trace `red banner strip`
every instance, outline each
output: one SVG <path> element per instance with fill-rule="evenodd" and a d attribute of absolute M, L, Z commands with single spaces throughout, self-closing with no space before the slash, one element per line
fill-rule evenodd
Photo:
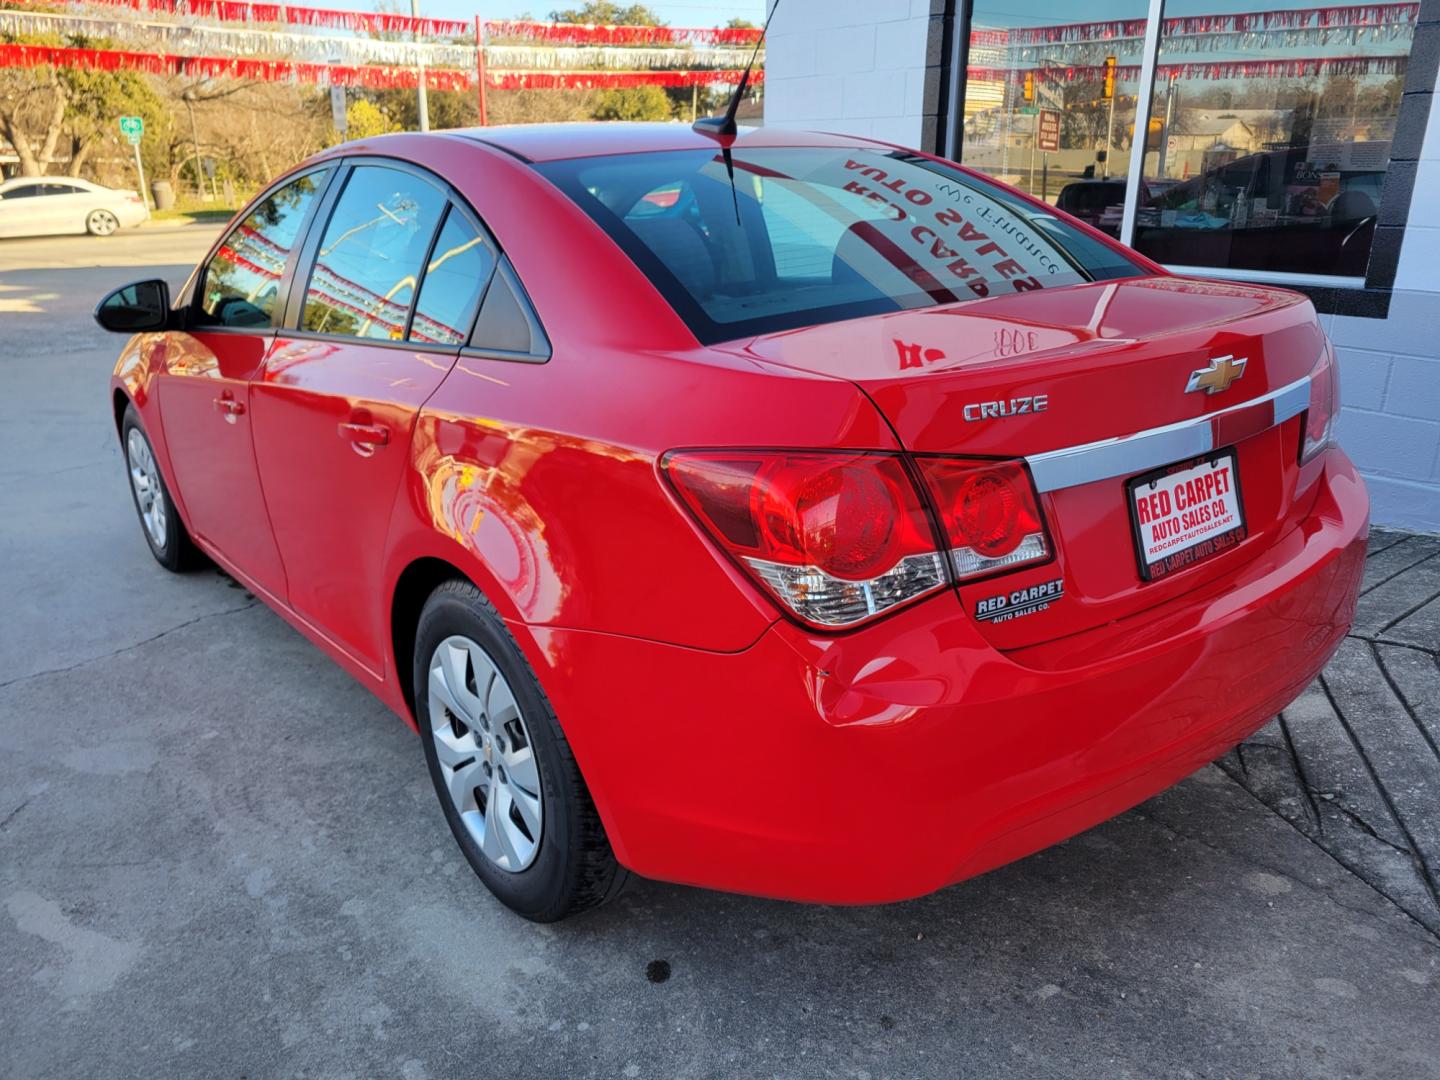
<path fill-rule="evenodd" d="M 1407 56 L 1354 56 L 1350 57 L 1306 58 L 1236 61 L 1199 61 L 1157 65 L 1157 78 L 1170 79 L 1304 78 L 1321 75 L 1362 76 L 1376 74 L 1392 75 L 1402 73 L 1406 66 Z M 1050 65 L 1042 68 L 1017 68 L 969 67 L 966 72 L 971 80 L 991 82 L 1021 82 L 1026 75 L 1033 76 L 1034 81 L 1063 83 L 1101 81 L 1106 69 L 1100 65 L 1077 66 Z M 1120 65 L 1115 72 L 1117 79 L 1125 81 L 1139 79 L 1139 65 Z"/>
<path fill-rule="evenodd" d="M 1163 20 L 1163 34 L 1167 36 L 1290 29 L 1364 27 L 1414 23 L 1418 17 L 1419 4 L 1414 2 L 1348 5 L 1176 17 Z M 1080 42 L 1142 37 L 1145 31 L 1145 19 L 1136 19 L 1021 27 L 1005 30 L 977 30 L 972 33 L 972 44 L 1013 46 Z"/>
<path fill-rule="evenodd" d="M 228 57 L 194 56 L 115 50 L 0 44 L 0 68 L 50 66 L 108 71 L 127 70 L 159 75 L 177 74 L 205 78 L 226 78 L 262 82 L 289 82 L 371 89 L 414 88 L 417 84 L 417 69 L 400 65 L 346 65 Z M 595 89 L 632 88 L 647 85 L 670 87 L 739 83 L 741 70 L 722 70 L 609 72 L 601 71 L 555 72 L 486 71 L 486 86 L 493 89 Z M 476 75 L 472 70 L 426 68 L 426 87 L 435 90 L 464 90 L 474 88 Z M 751 83 L 763 83 L 763 71 L 753 72 Z"/>
<path fill-rule="evenodd" d="M 368 33 L 410 33 L 428 37 L 468 37 L 473 34 L 473 23 L 469 21 L 410 17 L 406 15 L 235 0 L 58 0 L 68 5 L 120 7 L 139 12 L 255 24 L 277 24 Z M 484 23 L 487 40 L 514 39 L 554 44 L 627 45 L 695 44 L 753 46 L 761 37 L 758 29 L 648 27 L 552 23 L 525 20 L 499 20 Z M 12 0 L 18 4 L 32 3 L 53 7 L 57 0 Z"/>
<path fill-rule="evenodd" d="M 754 46 L 760 39 L 760 29 L 689 28 L 551 23 L 521 20 L 497 20 L 484 23 L 488 42 L 516 38 L 548 44 L 655 46 L 694 44 L 742 46 Z"/>

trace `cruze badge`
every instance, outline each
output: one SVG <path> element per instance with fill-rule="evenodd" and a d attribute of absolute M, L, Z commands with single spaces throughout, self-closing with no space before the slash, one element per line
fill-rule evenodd
<path fill-rule="evenodd" d="M 1248 360 L 1228 355 L 1213 359 L 1207 367 L 1196 370 L 1190 374 L 1185 393 L 1204 390 L 1207 394 L 1219 393 L 1229 388 L 1231 384 L 1243 376 Z"/>
<path fill-rule="evenodd" d="M 1048 395 L 1041 394 L 1032 396 L 1004 400 L 970 403 L 963 406 L 963 419 L 968 422 L 1012 417 L 1026 414 L 1042 412 L 1048 410 Z"/>

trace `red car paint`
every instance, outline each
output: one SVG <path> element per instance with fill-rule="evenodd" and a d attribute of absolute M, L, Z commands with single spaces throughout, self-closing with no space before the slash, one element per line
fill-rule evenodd
<path fill-rule="evenodd" d="M 1177 279 L 1139 258 L 1142 277 L 1006 295 L 703 346 L 616 243 L 526 161 L 714 146 L 684 127 L 607 125 L 385 137 L 328 152 L 397 158 L 443 177 L 489 227 L 523 284 L 553 346 L 548 363 L 527 364 L 364 341 L 319 341 L 285 332 L 140 334 L 124 349 L 112 380 L 117 406 L 134 401 L 181 515 L 197 543 L 410 723 L 408 623 L 439 574 L 469 577 L 500 611 L 556 708 L 621 863 L 646 876 L 748 893 L 827 902 L 876 902 L 918 895 L 1022 856 L 1130 807 L 1219 755 L 1287 704 L 1322 668 L 1352 619 L 1368 522 L 1366 491 L 1344 453 L 1331 445 L 1300 466 L 1304 412 L 1268 426 L 1235 409 L 1309 375 L 1328 348 L 1305 298 L 1275 289 Z M 1238 545 L 1152 583 L 1139 580 L 1121 476 L 1040 492 L 1039 505 L 1054 551 L 1045 563 L 943 589 L 851 630 L 824 633 L 789 617 L 723 552 L 661 473 L 664 454 L 685 447 L 838 449 L 1016 459 L 1213 416 L 1217 445 L 1235 445 L 1249 533 Z M 1187 374 L 1226 353 L 1248 357 L 1247 376 L 1222 395 L 1183 393 Z M 735 146 L 879 147 L 875 142 L 765 130 L 742 134 Z M 1060 580 L 1064 597 L 1022 619 L 977 619 L 997 594 L 1046 596 Z M 356 443 L 340 427 L 386 430 L 385 444 Z"/>

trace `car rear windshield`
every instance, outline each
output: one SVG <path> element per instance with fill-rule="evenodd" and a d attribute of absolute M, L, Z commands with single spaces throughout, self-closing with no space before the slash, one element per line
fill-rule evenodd
<path fill-rule="evenodd" d="M 846 148 L 780 148 L 737 150 L 729 164 L 719 148 L 560 160 L 535 166 L 603 228 L 649 278 L 702 343 L 709 343 L 875 314 L 1143 274 L 1145 270 L 1116 249 L 994 183 L 908 152 Z"/>

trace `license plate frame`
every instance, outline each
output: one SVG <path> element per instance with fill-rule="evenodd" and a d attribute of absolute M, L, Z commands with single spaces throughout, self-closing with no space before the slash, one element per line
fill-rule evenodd
<path fill-rule="evenodd" d="M 1248 531 L 1236 447 L 1231 446 L 1212 451 L 1202 456 L 1171 464 L 1131 478 L 1124 485 L 1137 567 L 1141 580 L 1146 582 L 1157 581 L 1230 549 L 1246 538 Z M 1143 488 L 1151 488 L 1150 495 L 1164 489 L 1169 494 L 1187 480 L 1205 476 L 1206 466 L 1213 470 L 1217 462 L 1228 460 L 1231 491 L 1204 502 L 1215 513 L 1214 503 L 1233 503 L 1233 514 L 1238 524 L 1217 532 L 1206 532 L 1189 542 L 1177 545 L 1152 561 L 1147 553 L 1146 524 L 1141 522 L 1140 501 Z M 1178 519 L 1181 524 L 1179 536 L 1194 530 L 1184 528 L 1184 514 L 1197 511 L 1192 504 L 1184 508 L 1173 508 L 1164 516 Z M 1162 489 L 1162 481 L 1171 482 Z"/>

